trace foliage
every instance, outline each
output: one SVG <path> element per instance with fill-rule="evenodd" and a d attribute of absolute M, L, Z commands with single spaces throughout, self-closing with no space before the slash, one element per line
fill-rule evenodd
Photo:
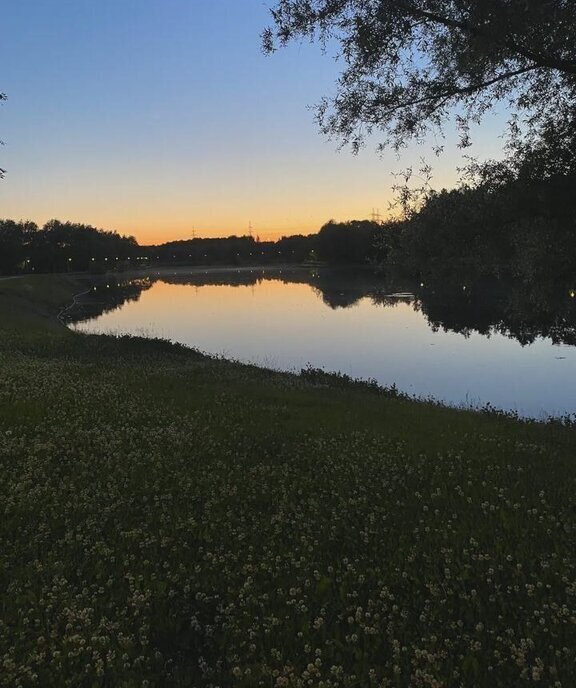
<path fill-rule="evenodd" d="M 290 263 L 301 263 L 308 259 L 312 250 L 318 261 L 331 264 L 359 264 L 366 263 L 374 259 L 374 238 L 380 230 L 380 225 L 374 222 L 354 220 L 342 224 L 331 220 L 320 229 L 317 234 L 305 236 L 301 235 L 284 236 L 276 241 L 260 241 L 248 236 L 213 239 L 195 239 L 168 243 L 155 248 L 151 251 L 153 259 L 173 264 L 228 265 Z"/>
<path fill-rule="evenodd" d="M 5 318 L 25 303 L 25 293 L 47 294 L 51 278 L 27 278 L 0 283 L 2 336 L 0 340 L 0 666 L 1 687 L 205 686 L 378 687 L 409 686 L 459 688 L 532 685 L 571 686 L 576 664 L 575 477 L 572 430 L 459 411 L 368 393 L 341 380 L 323 379 L 324 388 L 300 378 L 212 360 L 163 342 L 74 335 L 65 331 L 42 331 L 45 321 L 34 316 L 14 327 Z M 67 280 L 56 277 L 59 299 Z M 16 300 L 2 303 L 4 292 Z"/>
<path fill-rule="evenodd" d="M 576 176 L 553 176 L 537 182 L 525 176 L 504 180 L 495 178 L 493 169 L 477 186 L 430 194 L 420 211 L 401 224 L 399 231 L 401 238 L 389 260 L 406 273 L 427 283 L 465 284 L 470 285 L 487 278 L 516 280 L 526 286 L 549 283 L 550 279 L 574 288 L 576 276 Z"/>
<path fill-rule="evenodd" d="M 375 246 L 377 237 L 382 234 L 382 228 L 379 223 L 366 220 L 362 221 L 352 221 L 340 223 L 331 220 L 320 229 L 314 240 L 315 251 L 320 260 L 332 264 L 366 264 L 379 258 L 375 253 Z"/>
<path fill-rule="evenodd" d="M 122 236 L 115 232 L 100 230 L 88 225 L 51 220 L 40 230 L 34 222 L 26 221 L 0 220 L 0 274 L 10 274 L 32 272 L 56 272 L 85 271 L 106 265 L 112 267 L 137 255 L 137 243 L 133 237 Z"/>
<path fill-rule="evenodd" d="M 574 109 L 576 102 L 576 5 L 568 0 L 371 0 L 278 0 L 272 10 L 273 25 L 263 33 L 263 46 L 268 53 L 297 38 L 319 39 L 324 45 L 339 44 L 339 55 L 344 64 L 335 98 L 323 100 L 317 111 L 322 131 L 358 148 L 368 134 L 376 132 L 383 137 L 382 145 L 390 144 L 397 148 L 432 131 L 440 133 L 447 118 L 453 117 L 460 129 L 462 146 L 468 145 L 470 124 L 477 121 L 499 101 L 512 112 L 512 132 L 529 141 L 555 145 L 574 128 Z"/>
<path fill-rule="evenodd" d="M 10 273 L 25 268 L 25 262 L 29 253 L 37 227 L 34 223 L 21 221 L 17 222 L 10 220 L 0 220 L 0 274 Z"/>
<path fill-rule="evenodd" d="M 333 264 L 363 264 L 382 258 L 383 254 L 374 254 L 374 238 L 383 232 L 379 224 L 367 221 L 352 221 L 345 223 L 328 222 L 317 235 L 302 235 L 284 236 L 276 241 L 260 241 L 250 236 L 231 236 L 224 238 L 199 238 L 170 242 L 156 246 L 139 246 L 134 238 L 82 224 L 51 220 L 40 230 L 33 222 L 16 222 L 12 220 L 0 220 L 0 274 L 14 274 L 32 272 L 78 272 L 83 271 L 100 272 L 144 266 L 203 266 L 268 265 L 304 262 L 314 250 L 322 262 Z"/>

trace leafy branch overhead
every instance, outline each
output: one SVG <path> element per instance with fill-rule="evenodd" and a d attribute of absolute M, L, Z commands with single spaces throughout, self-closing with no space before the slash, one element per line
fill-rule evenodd
<path fill-rule="evenodd" d="M 380 147 L 390 146 L 399 149 L 412 139 L 420 140 L 429 132 L 439 133 L 447 119 L 454 118 L 460 129 L 462 146 L 469 145 L 468 129 L 500 101 L 510 110 L 512 122 L 523 122 L 519 128 L 525 141 L 538 141 L 546 131 L 573 131 L 576 107 L 576 5 L 573 0 L 280 0 L 272 10 L 273 24 L 263 34 L 263 50 L 271 52 L 295 39 L 307 38 L 319 41 L 325 46 L 335 43 L 340 46 L 339 55 L 344 63 L 335 97 L 323 99 L 316 110 L 321 130 L 357 150 L 368 134 L 377 133 L 382 137 Z"/>

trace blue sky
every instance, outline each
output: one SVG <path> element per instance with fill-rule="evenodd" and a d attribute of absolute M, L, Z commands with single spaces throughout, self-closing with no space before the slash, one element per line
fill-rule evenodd
<path fill-rule="evenodd" d="M 262 236 L 315 231 L 329 218 L 346 219 L 368 216 L 373 206 L 387 211 L 393 172 L 412 162 L 426 151 L 412 150 L 399 162 L 392 153 L 381 160 L 370 146 L 357 157 L 321 137 L 308 106 L 333 91 L 338 69 L 334 60 L 312 44 L 293 45 L 269 57 L 261 54 L 259 33 L 269 22 L 268 3 L 260 0 L 99 0 L 20 0 L 5 4 L 0 14 L 3 31 L 0 58 L 3 67 L 0 88 L 10 98 L 0 109 L 0 137 L 7 143 L 0 151 L 0 166 L 8 169 L 7 179 L 0 183 L 0 217 L 29 218 L 41 223 L 53 217 L 81 221 L 135 235 L 144 243 L 196 236 L 214 236 L 246 232 L 249 220 Z M 436 165 L 437 185 L 453 185 L 456 159 L 451 151 Z M 499 143 L 488 128 L 476 137 L 484 153 L 496 154 Z"/>

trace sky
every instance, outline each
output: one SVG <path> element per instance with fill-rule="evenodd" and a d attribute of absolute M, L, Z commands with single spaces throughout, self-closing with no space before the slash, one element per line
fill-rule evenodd
<path fill-rule="evenodd" d="M 399 161 L 393 152 L 381 158 L 370 144 L 357 156 L 320 134 L 310 107 L 335 91 L 338 63 L 311 43 L 295 44 L 268 57 L 261 52 L 260 34 L 269 23 L 270 0 L 20 0 L 3 4 L 0 14 L 2 29 L 0 90 L 9 96 L 0 107 L 0 166 L 8 171 L 0 186 L 0 217 L 33 220 L 40 225 L 52 218 L 80 222 L 133 235 L 144 245 L 180 239 L 248 234 L 249 223 L 261 239 L 317 231 L 326 220 L 366 219 L 375 207 L 387 215 L 396 172 L 432 153 L 425 149 L 410 148 Z M 455 185 L 459 160 L 453 137 L 448 137 L 447 153 L 434 163 L 436 187 Z M 497 155 L 501 144 L 493 122 L 476 132 L 476 147 L 485 155 Z"/>

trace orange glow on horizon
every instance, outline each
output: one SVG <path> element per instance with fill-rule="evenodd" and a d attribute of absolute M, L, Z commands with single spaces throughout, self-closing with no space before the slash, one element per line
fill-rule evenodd
<path fill-rule="evenodd" d="M 347 162 L 341 179 L 335 180 L 324 171 L 316 180 L 302 179 L 302 172 L 283 178 L 283 185 L 273 178 L 268 188 L 236 188 L 232 185 L 227 196 L 221 186 L 213 189 L 202 187 L 188 197 L 180 185 L 159 185 L 159 189 L 139 188 L 135 180 L 129 180 L 134 188 L 120 196 L 110 189 L 108 193 L 89 186 L 74 194 L 50 194 L 45 189 L 31 197 L 16 198 L 4 207 L 3 215 L 15 219 L 31 219 L 41 226 L 51 219 L 80 223 L 134 237 L 143 246 L 200 238 L 217 238 L 248 235 L 251 227 L 253 236 L 265 241 L 298 234 L 307 235 L 315 233 L 329 220 L 344 221 L 368 219 L 374 208 L 379 208 L 382 218 L 386 217 L 392 193 L 382 179 L 369 176 L 370 169 L 348 170 Z M 124 187 L 122 179 L 116 179 L 120 189 Z M 357 166 L 360 161 L 354 159 L 352 165 Z"/>
<path fill-rule="evenodd" d="M 157 245 L 177 241 L 191 240 L 192 238 L 201 239 L 226 238 L 230 236 L 249 236 L 249 231 L 245 228 L 240 229 L 229 228 L 231 229 L 213 230 L 207 230 L 197 229 L 186 231 L 178 231 L 174 230 L 170 232 L 166 231 L 161 233 L 156 230 L 150 232 L 142 231 L 128 231 L 116 230 L 123 234 L 131 234 L 135 236 L 139 244 L 144 246 Z M 316 226 L 309 226 L 288 228 L 281 230 L 266 230 L 260 231 L 253 229 L 252 236 L 262 241 L 275 241 L 284 236 L 301 235 L 308 235 L 317 233 L 327 219 Z"/>
<path fill-rule="evenodd" d="M 235 222 L 229 220 L 219 225 L 205 225 L 177 221 L 169 225 L 159 228 L 159 223 L 129 223 L 120 223 L 116 224 L 115 230 L 121 233 L 135 236 L 140 245 L 156 245 L 176 241 L 189 240 L 195 238 L 225 238 L 231 236 L 249 236 L 249 223 Z M 332 219 L 342 222 L 357 220 L 369 219 L 369 213 L 365 210 L 351 209 L 349 213 L 339 213 L 337 217 L 329 213 L 318 213 L 317 218 L 308 222 L 284 222 L 280 221 L 270 222 L 263 220 L 259 222 L 252 221 L 252 236 L 262 241 L 275 241 L 284 236 L 303 235 L 308 235 L 317 233 L 325 223 Z M 388 219 L 383 215 L 383 219 Z"/>
<path fill-rule="evenodd" d="M 250 221 L 238 221 L 224 213 L 221 224 L 213 221 L 203 222 L 186 221 L 179 218 L 164 222 L 155 218 L 138 221 L 127 220 L 114 222 L 112 218 L 107 224 L 101 223 L 96 225 L 108 229 L 112 229 L 120 233 L 135 236 L 139 244 L 145 246 L 162 244 L 174 241 L 182 241 L 197 238 L 225 238 L 231 236 L 248 236 L 251 227 L 252 236 L 262 241 L 275 241 L 284 236 L 316 234 L 330 219 L 339 222 L 370 219 L 371 207 L 359 202 L 341 210 L 337 213 L 319 209 L 314 214 L 306 213 L 308 217 L 306 221 L 288 218 L 255 217 Z M 380 211 L 381 220 L 391 219 L 393 214 Z"/>

